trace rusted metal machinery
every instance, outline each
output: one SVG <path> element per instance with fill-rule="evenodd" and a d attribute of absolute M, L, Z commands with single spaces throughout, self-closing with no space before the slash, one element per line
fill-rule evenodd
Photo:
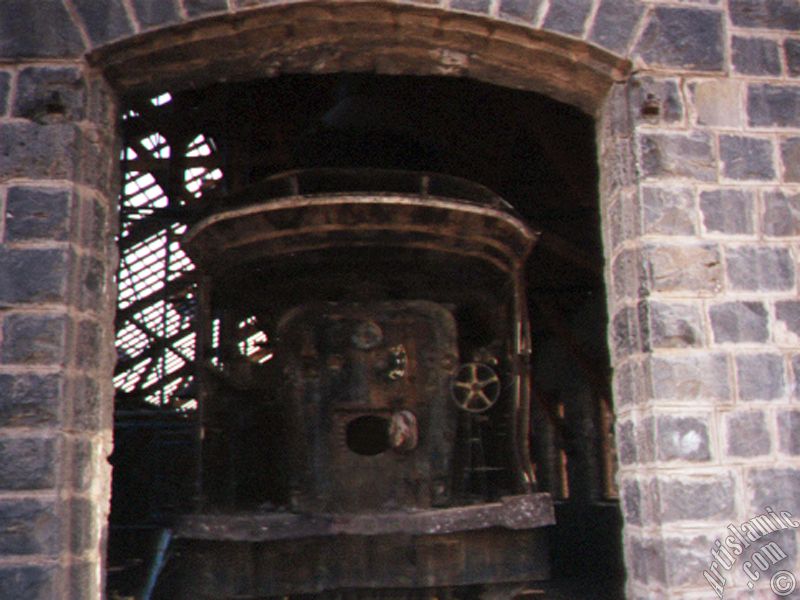
<path fill-rule="evenodd" d="M 155 591 L 155 598 L 218 599 L 350 594 L 372 597 L 443 597 L 512 592 L 514 585 L 549 576 L 544 527 L 554 522 L 550 496 L 537 492 L 528 452 L 530 343 L 522 276 L 524 262 L 537 237 L 502 200 L 478 184 L 434 174 L 368 170 L 312 170 L 279 175 L 227 198 L 214 198 L 215 212 L 194 225 L 182 243 L 201 273 L 197 365 L 199 432 L 198 508 L 178 521 Z"/>

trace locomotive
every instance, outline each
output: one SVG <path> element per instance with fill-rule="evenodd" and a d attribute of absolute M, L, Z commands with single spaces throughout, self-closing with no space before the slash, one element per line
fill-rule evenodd
<path fill-rule="evenodd" d="M 555 523 L 550 495 L 537 491 L 529 450 L 530 341 L 523 266 L 538 237 L 503 199 L 476 183 L 434 173 L 360 169 L 313 169 L 279 174 L 232 195 L 214 199 L 214 212 L 194 224 L 181 243 L 199 270 L 197 351 L 198 453 L 196 509 L 174 522 L 169 552 L 155 586 L 154 598 L 259 599 L 277 597 L 434 598 L 513 597 L 525 583 L 549 577 L 545 526 Z"/>

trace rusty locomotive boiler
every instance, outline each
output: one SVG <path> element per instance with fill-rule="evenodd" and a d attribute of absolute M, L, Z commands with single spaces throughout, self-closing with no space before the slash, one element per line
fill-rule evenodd
<path fill-rule="evenodd" d="M 549 577 L 544 526 L 554 523 L 550 495 L 536 492 L 529 454 L 529 340 L 522 267 L 537 237 L 502 200 L 481 186 L 442 175 L 378 170 L 312 170 L 279 175 L 220 201 L 223 207 L 193 226 L 183 243 L 200 271 L 201 330 L 198 334 L 198 410 L 200 418 L 197 510 L 176 522 L 168 558 L 156 585 L 155 598 L 260 598 L 350 593 L 368 596 L 455 596 L 514 589 L 514 585 Z"/>

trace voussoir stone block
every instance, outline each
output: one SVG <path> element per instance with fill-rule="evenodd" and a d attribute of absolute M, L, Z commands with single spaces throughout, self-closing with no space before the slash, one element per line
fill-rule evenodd
<path fill-rule="evenodd" d="M 223 12 L 228 10 L 228 0 L 183 0 L 183 3 L 188 15 L 192 17 L 218 12 Z M 248 2 L 240 2 L 240 4 L 248 4 Z M 251 1 L 249 4 L 253 4 Z"/>
<path fill-rule="evenodd" d="M 584 29 L 588 15 L 591 10 L 592 6 L 591 0 L 564 0 L 557 2 L 551 2 L 549 9 L 544 21 L 543 27 L 548 30 L 559 32 L 575 36 L 580 36 Z"/>
<path fill-rule="evenodd" d="M 637 24 L 644 10 L 644 6 L 636 0 L 602 0 L 596 14 L 593 25 L 589 34 L 589 40 L 615 53 L 623 53 L 627 48 L 636 29 Z"/>
<path fill-rule="evenodd" d="M 81 56 L 85 49 L 80 34 L 61 0 L 3 0 L 0 4 L 0 57 L 8 59 L 37 58 L 68 58 Z"/>

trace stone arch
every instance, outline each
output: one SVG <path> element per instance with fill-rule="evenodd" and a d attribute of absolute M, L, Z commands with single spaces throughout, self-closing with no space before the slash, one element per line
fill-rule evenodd
<path fill-rule="evenodd" d="M 290 73 L 372 72 L 382 74 L 446 75 L 466 77 L 495 84 L 535 91 L 573 105 L 595 115 L 613 82 L 626 78 L 630 65 L 624 57 L 589 42 L 519 21 L 424 6 L 383 2 L 335 2 L 314 0 L 191 19 L 178 25 L 134 35 L 95 48 L 89 55 L 90 63 L 101 68 L 114 87 L 121 92 L 154 92 L 167 86 L 177 89 L 202 86 L 213 82 L 251 79 Z"/>
<path fill-rule="evenodd" d="M 614 83 L 626 80 L 631 66 L 624 56 L 595 44 L 589 25 L 584 40 L 503 15 L 480 15 L 423 5 L 387 2 L 337 2 L 314 0 L 195 17 L 166 27 L 125 36 L 108 43 L 98 44 L 88 55 L 89 64 L 101 71 L 119 96 L 155 94 L 167 90 L 199 89 L 214 83 L 266 78 L 288 73 L 321 74 L 343 72 L 356 72 L 386 75 L 426 75 L 460 77 L 538 93 L 577 107 L 597 119 L 606 118 L 604 107 Z M 612 191 L 604 187 L 603 196 L 612 197 Z"/>

